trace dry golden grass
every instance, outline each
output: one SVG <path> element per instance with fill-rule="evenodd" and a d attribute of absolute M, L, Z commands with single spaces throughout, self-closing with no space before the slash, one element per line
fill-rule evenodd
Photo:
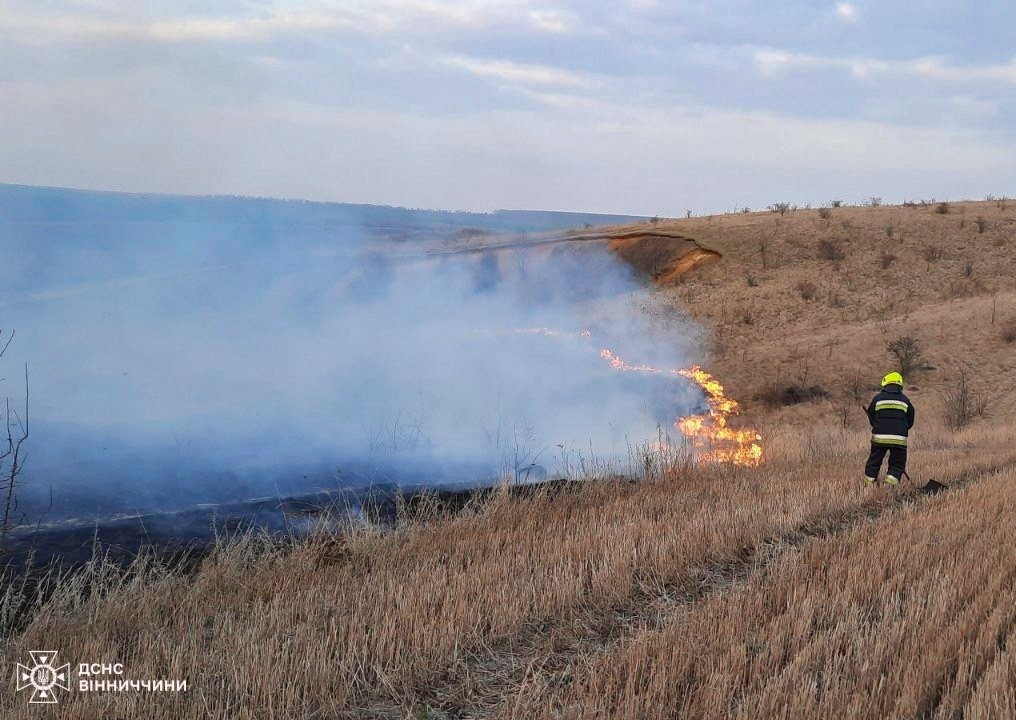
<path fill-rule="evenodd" d="M 146 565 L 126 574 L 100 565 L 62 583 L 55 596 L 0 642 L 0 664 L 10 667 L 38 647 L 56 648 L 68 662 L 123 662 L 131 678 L 188 678 L 191 691 L 181 695 L 66 693 L 58 710 L 28 709 L 24 696 L 0 693 L 0 716 L 80 718 L 601 717 L 1013 717 L 1014 713 L 1013 607 L 1016 434 L 1012 346 L 1000 339 L 1000 324 L 1016 316 L 1012 248 L 991 208 L 971 205 L 969 211 L 995 224 L 980 235 L 970 221 L 959 229 L 961 203 L 945 216 L 929 208 L 834 209 L 827 221 L 810 211 L 683 220 L 654 226 L 699 238 L 725 255 L 721 262 L 695 269 L 660 295 L 710 325 L 723 345 L 714 349 L 712 369 L 742 398 L 766 439 L 767 463 L 755 469 L 675 465 L 638 483 L 602 479 L 552 496 L 496 499 L 470 513 L 407 524 L 390 533 L 365 528 L 277 545 L 252 539 L 225 545 L 192 575 Z M 920 374 L 907 387 L 919 408 L 910 469 L 916 479 L 938 478 L 954 488 L 939 498 L 921 498 L 910 487 L 864 489 L 859 481 L 867 446 L 866 426 L 853 404 L 850 375 L 856 371 L 861 396 L 888 367 L 883 338 L 900 330 L 920 336 L 934 370 Z M 937 407 L 952 366 L 969 363 L 993 394 L 990 416 L 954 433 L 944 427 Z M 776 377 L 793 373 L 830 390 L 832 399 L 767 412 L 750 398 Z M 970 296 L 942 297 L 954 256 L 963 241 L 983 289 Z M 818 257 L 817 242 L 845 220 L 862 230 L 848 241 L 838 269 Z M 948 237 L 956 241 L 928 271 L 920 248 Z M 892 278 L 880 275 L 884 228 L 893 223 Z M 808 277 L 819 286 L 818 300 L 805 301 L 794 288 Z M 852 283 L 841 307 L 823 300 Z M 749 305 L 755 315 L 749 326 L 733 308 Z M 767 268 L 760 267 L 758 239 L 766 238 Z"/>
<path fill-rule="evenodd" d="M 835 536 L 811 539 L 783 553 L 779 559 L 733 590 L 672 611 L 663 625 L 580 659 L 562 673 L 567 681 L 557 686 L 546 677 L 523 688 L 508 714 L 514 717 L 705 718 L 793 717 L 1008 718 L 1016 716 L 1016 669 L 1011 642 L 1016 638 L 1016 571 L 1012 550 L 1016 539 L 1016 470 L 1010 467 L 932 501 L 901 506 Z"/>
<path fill-rule="evenodd" d="M 188 677 L 193 690 L 180 696 L 69 694 L 60 708 L 60 717 L 333 717 L 365 712 L 400 714 L 421 706 L 494 713 L 521 688 L 530 687 L 540 668 L 551 669 L 588 645 L 598 647 L 611 637 L 631 635 L 652 618 L 661 602 L 692 606 L 699 597 L 721 591 L 741 576 L 754 577 L 754 566 L 807 537 L 833 534 L 896 506 L 900 493 L 862 490 L 857 479 L 866 438 L 858 432 L 814 432 L 806 441 L 775 438 L 771 463 L 761 470 L 705 469 L 640 483 L 596 482 L 553 498 L 500 499 L 473 516 L 440 519 L 384 534 L 366 531 L 339 538 L 322 536 L 289 548 L 259 553 L 255 541 L 227 547 L 191 578 L 163 572 L 119 582 L 114 574 L 97 581 L 104 594 L 82 600 L 72 584 L 3 648 L 3 662 L 15 662 L 40 644 L 59 648 L 64 657 L 124 663 L 139 677 Z M 967 435 L 938 437 L 915 461 L 913 474 L 952 482 L 1016 462 L 1013 434 L 996 433 L 975 452 Z M 5 696 L 0 703 L 7 717 L 30 717 L 21 700 Z"/>

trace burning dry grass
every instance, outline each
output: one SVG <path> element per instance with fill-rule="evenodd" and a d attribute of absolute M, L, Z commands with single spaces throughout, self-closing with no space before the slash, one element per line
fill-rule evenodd
<path fill-rule="evenodd" d="M 46 645 L 75 662 L 122 662 L 137 677 L 187 677 L 192 689 L 187 695 L 68 694 L 59 708 L 61 718 L 326 717 L 404 713 L 422 707 L 487 714 L 546 705 L 540 698 L 563 682 L 564 688 L 546 700 L 567 708 L 573 695 L 591 706 L 629 708 L 618 679 L 568 689 L 567 676 L 543 676 L 580 659 L 592 684 L 628 650 L 651 639 L 637 634 L 660 618 L 660 606 L 694 607 L 741 576 L 754 577 L 753 568 L 801 539 L 834 531 L 895 507 L 897 495 L 863 492 L 853 469 L 863 456 L 864 436 L 831 431 L 803 438 L 775 435 L 770 463 L 761 468 L 679 467 L 641 483 L 599 480 L 553 496 L 497 499 L 472 513 L 410 525 L 386 534 L 367 529 L 339 536 L 323 535 L 284 548 L 251 540 L 226 546 L 192 576 L 157 570 L 123 576 L 98 567 L 85 593 L 86 576 L 68 584 L 4 645 L 1 663 L 16 663 L 28 650 Z M 929 438 L 913 473 L 953 481 L 969 474 L 974 449 L 965 444 L 972 436 Z M 998 433 L 981 442 L 976 461 L 987 467 L 1016 461 L 1014 437 Z M 770 654 L 783 646 L 765 640 L 772 630 L 749 614 L 743 620 Z M 5 695 L 0 700 L 5 717 L 34 717 L 20 699 Z M 600 664 L 582 648 L 622 653 Z M 659 666 L 661 686 L 668 671 Z"/>

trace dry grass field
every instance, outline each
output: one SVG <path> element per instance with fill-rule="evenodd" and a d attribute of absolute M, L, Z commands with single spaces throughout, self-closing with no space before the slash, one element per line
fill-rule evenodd
<path fill-rule="evenodd" d="M 604 478 L 530 498 L 501 496 L 456 515 L 416 519 L 388 532 L 366 527 L 277 545 L 252 538 L 227 544 L 190 574 L 143 562 L 125 573 L 97 562 L 85 572 L 58 582 L 51 598 L 25 618 L 11 617 L 17 587 L 0 597 L 0 663 L 10 668 L 40 646 L 52 647 L 68 658 L 124 663 L 133 678 L 188 678 L 188 693 L 65 693 L 58 708 L 28 708 L 23 695 L 0 693 L 0 716 L 7 718 L 678 718 L 1012 718 L 1016 711 L 1016 479 L 1016 344 L 1005 336 L 1016 315 L 1016 206 L 988 202 L 908 207 L 841 208 L 732 215 L 657 222 L 652 229 L 693 237 L 723 259 L 694 267 L 658 289 L 648 312 L 685 312 L 710 328 L 709 367 L 728 387 L 765 438 L 766 461 L 756 468 L 690 465 L 681 452 L 640 465 L 637 478 Z M 893 365 L 885 344 L 901 334 L 917 338 L 927 367 L 912 376 L 907 388 L 919 411 L 909 470 L 919 484 L 932 477 L 951 486 L 946 493 L 925 497 L 910 483 L 895 489 L 861 486 L 868 431 L 858 406 Z M 949 412 L 961 370 L 987 404 L 955 427 Z M 788 386 L 822 390 L 801 402 L 786 403 Z"/>

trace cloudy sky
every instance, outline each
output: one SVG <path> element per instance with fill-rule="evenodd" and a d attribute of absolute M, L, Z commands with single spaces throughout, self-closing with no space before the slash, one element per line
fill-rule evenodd
<path fill-rule="evenodd" d="M 1016 193 L 1016 6 L 1009 0 L 850 1 L 648 0 L 162 0 L 0 0 L 0 181 L 137 191 L 266 195 L 454 209 L 536 208 L 674 215 L 764 206 L 778 200 L 819 203 L 835 198 L 957 198 Z"/>

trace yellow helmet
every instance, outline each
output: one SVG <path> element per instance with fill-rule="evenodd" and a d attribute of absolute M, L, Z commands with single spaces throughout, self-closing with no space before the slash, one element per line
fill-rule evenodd
<path fill-rule="evenodd" d="M 881 386 L 885 387 L 892 384 L 898 385 L 902 388 L 904 384 L 904 380 L 902 376 L 899 372 L 890 372 L 881 380 Z"/>

